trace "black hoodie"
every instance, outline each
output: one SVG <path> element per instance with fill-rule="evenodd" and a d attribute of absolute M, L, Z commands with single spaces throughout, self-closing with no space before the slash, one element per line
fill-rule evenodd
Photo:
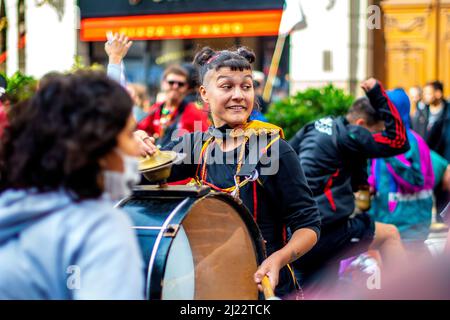
<path fill-rule="evenodd" d="M 345 117 L 339 117 L 335 119 L 328 117 L 308 124 L 297 133 L 293 139 L 289 142 L 299 156 L 306 178 L 316 200 L 321 214 L 323 226 L 332 224 L 343 219 L 347 219 L 353 212 L 355 207 L 353 194 L 361 184 L 367 184 L 367 158 L 391 157 L 406 152 L 409 148 L 405 128 L 395 107 L 389 100 L 382 86 L 378 83 L 367 94 L 371 104 L 385 122 L 385 131 L 373 134 L 363 127 L 349 124 Z"/>

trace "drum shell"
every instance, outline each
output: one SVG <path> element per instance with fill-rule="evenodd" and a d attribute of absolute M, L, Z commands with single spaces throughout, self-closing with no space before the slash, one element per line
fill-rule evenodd
<path fill-rule="evenodd" d="M 168 255 L 178 228 L 183 223 L 194 206 L 206 200 L 220 201 L 232 207 L 243 221 L 253 241 L 253 248 L 257 259 L 256 265 L 260 264 L 266 256 L 264 242 L 260 231 L 246 207 L 239 203 L 233 198 L 227 194 L 212 192 L 199 197 L 193 196 L 167 196 L 163 194 L 156 196 L 150 193 L 140 192 L 121 202 L 119 206 L 127 212 L 133 223 L 143 255 L 145 265 L 146 283 L 146 296 L 150 299 L 161 299 L 162 295 L 164 275 Z"/>

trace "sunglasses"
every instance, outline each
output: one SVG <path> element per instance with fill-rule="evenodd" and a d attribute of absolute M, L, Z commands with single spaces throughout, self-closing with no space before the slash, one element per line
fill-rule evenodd
<path fill-rule="evenodd" d="M 171 87 L 175 85 L 176 83 L 178 86 L 179 87 L 183 87 L 187 84 L 185 83 L 187 82 L 177 81 L 170 80 L 166 82 L 171 86 Z"/>

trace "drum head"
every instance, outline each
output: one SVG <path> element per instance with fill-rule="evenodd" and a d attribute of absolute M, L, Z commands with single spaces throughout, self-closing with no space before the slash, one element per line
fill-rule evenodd
<path fill-rule="evenodd" d="M 204 197 L 195 202 L 185 217 L 173 241 L 167 256 L 162 289 L 162 299 L 193 299 L 208 300 L 223 299 L 237 300 L 258 299 L 258 291 L 253 276 L 257 269 L 259 259 L 256 244 L 256 240 L 251 234 L 247 225 L 233 205 L 219 197 Z"/>

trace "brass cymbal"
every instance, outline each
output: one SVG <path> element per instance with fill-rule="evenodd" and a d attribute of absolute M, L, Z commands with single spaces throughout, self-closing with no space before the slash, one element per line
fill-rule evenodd
<path fill-rule="evenodd" d="M 147 171 L 151 169 L 154 169 L 169 163 L 173 162 L 177 157 L 177 153 L 173 151 L 160 151 L 158 150 L 154 155 L 145 157 L 140 159 L 139 166 L 139 170 L 142 171 Z"/>
<path fill-rule="evenodd" d="M 149 182 L 164 185 L 166 180 L 170 177 L 171 169 L 174 164 L 178 164 L 186 158 L 186 154 L 182 153 L 177 153 L 173 151 L 160 151 L 154 155 L 150 157 L 143 159 L 142 164 L 139 168 L 142 174 Z M 156 155 L 157 155 L 157 161 L 148 161 Z"/>

